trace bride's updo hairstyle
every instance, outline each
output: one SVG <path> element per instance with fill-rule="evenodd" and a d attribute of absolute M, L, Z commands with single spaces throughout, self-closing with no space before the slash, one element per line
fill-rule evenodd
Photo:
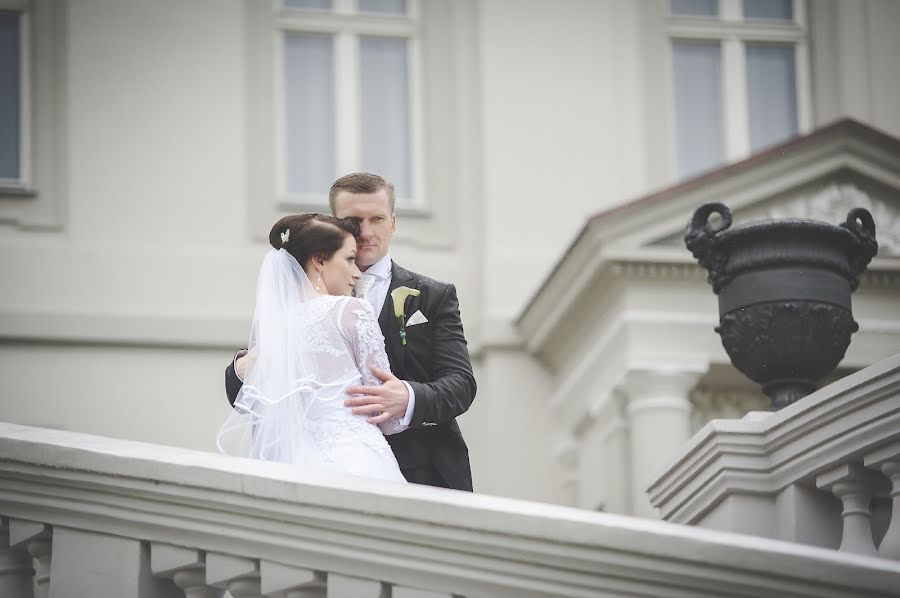
<path fill-rule="evenodd" d="M 340 219 L 330 215 L 313 213 L 307 214 L 285 216 L 275 223 L 269 234 L 270 245 L 277 250 L 283 248 L 294 257 L 303 268 L 314 255 L 326 260 L 330 259 L 337 250 L 341 248 L 347 236 L 359 237 L 359 218 Z"/>

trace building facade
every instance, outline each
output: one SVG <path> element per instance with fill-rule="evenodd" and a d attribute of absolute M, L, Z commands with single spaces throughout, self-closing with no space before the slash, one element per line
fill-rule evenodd
<path fill-rule="evenodd" d="M 714 333 L 715 299 L 676 238 L 698 202 L 725 190 L 739 220 L 771 213 L 819 216 L 813 209 L 833 197 L 872 201 L 880 234 L 896 231 L 900 79 L 895 76 L 900 5 L 889 0 L 761 2 L 437 0 L 223 1 L 0 0 L 2 150 L 0 154 L 0 374 L 6 385 L 0 420 L 207 450 L 227 412 L 221 371 L 248 335 L 256 276 L 268 229 L 281 213 L 327 209 L 327 183 L 339 174 L 364 168 L 381 172 L 398 183 L 398 228 L 391 254 L 400 264 L 456 284 L 480 390 L 473 406 L 459 421 L 469 443 L 478 492 L 636 514 L 653 514 L 639 496 L 646 475 L 710 416 L 746 410 L 759 397 L 733 373 Z M 861 329 L 844 365 L 852 371 L 897 351 L 896 242 L 888 242 L 856 304 Z M 792 178 L 790 157 L 750 158 L 784 142 L 803 155 L 807 178 Z M 672 328 L 663 297 L 693 314 L 689 330 Z M 845 117 L 857 122 L 832 138 L 815 132 Z M 670 410 L 627 410 L 630 395 Z M 836 155 L 845 162 L 814 169 Z M 556 313 L 553 301 L 574 309 Z M 585 230 L 599 241 L 583 244 Z"/>

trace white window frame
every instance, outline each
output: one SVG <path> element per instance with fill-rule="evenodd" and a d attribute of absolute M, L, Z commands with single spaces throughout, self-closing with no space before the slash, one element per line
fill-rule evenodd
<path fill-rule="evenodd" d="M 23 13 L 21 32 L 21 89 L 20 170 L 18 180 L 0 180 L 0 226 L 13 226 L 23 230 L 59 230 L 64 226 L 67 206 L 67 192 L 66 169 L 68 145 L 65 117 L 67 110 L 66 63 L 68 3 L 55 0 L 0 0 L 0 9 L 17 11 Z"/>
<path fill-rule="evenodd" d="M 4 195 L 15 194 L 33 194 L 32 151 L 32 134 L 31 91 L 33 83 L 32 76 L 32 16 L 33 4 L 31 0 L 0 0 L 0 11 L 19 13 L 20 17 L 20 82 L 19 99 L 20 103 L 19 124 L 20 137 L 19 142 L 19 173 L 15 179 L 0 178 L 0 188 Z"/>
<path fill-rule="evenodd" d="M 407 0 L 407 14 L 401 15 L 363 13 L 356 10 L 356 0 L 333 0 L 332 11 L 286 8 L 281 0 L 273 0 L 275 30 L 273 39 L 274 65 L 275 130 L 274 137 L 276 144 L 275 188 L 281 209 L 328 208 L 328 194 L 306 194 L 288 193 L 286 185 L 287 178 L 284 91 L 283 83 L 285 35 L 291 33 L 324 33 L 334 35 L 335 43 L 335 152 L 336 177 L 361 169 L 362 144 L 360 84 L 358 39 L 362 36 L 378 36 L 407 39 L 410 119 L 410 196 L 396 198 L 398 210 L 415 212 L 426 210 L 422 121 L 420 0 Z"/>
<path fill-rule="evenodd" d="M 812 129 L 811 84 L 806 1 L 793 0 L 793 21 L 785 21 L 758 19 L 744 19 L 741 0 L 719 0 L 719 14 L 712 17 L 672 15 L 667 1 L 667 27 L 668 39 L 667 56 L 668 90 L 674 89 L 672 43 L 679 41 L 716 41 L 721 44 L 722 52 L 721 57 L 724 148 L 723 164 L 745 158 L 751 153 L 749 131 L 746 61 L 746 44 L 753 43 L 793 46 L 794 50 L 797 125 L 799 135 Z M 670 120 L 673 132 L 671 144 L 672 155 L 676 156 L 678 140 L 674 125 L 676 119 L 674 93 L 669 102 Z M 677 176 L 677 160 L 677 155 L 674 162 Z"/>

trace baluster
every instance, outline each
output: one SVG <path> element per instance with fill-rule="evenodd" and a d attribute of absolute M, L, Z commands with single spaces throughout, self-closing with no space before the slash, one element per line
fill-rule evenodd
<path fill-rule="evenodd" d="M 889 526 L 878 548 L 879 556 L 900 560 L 900 442 L 883 448 L 865 457 L 864 462 L 867 467 L 880 469 L 883 474 L 890 480 L 891 486 L 892 511 Z"/>
<path fill-rule="evenodd" d="M 253 559 L 209 552 L 206 556 L 206 584 L 225 589 L 235 598 L 256 598 L 261 595 L 259 562 Z"/>
<path fill-rule="evenodd" d="M 839 550 L 854 553 L 876 555 L 877 551 L 874 543 L 871 526 L 871 500 L 878 482 L 877 475 L 855 462 L 838 466 L 818 476 L 815 484 L 821 489 L 830 490 L 842 503 L 843 533 Z"/>
<path fill-rule="evenodd" d="M 203 551 L 160 543 L 151 543 L 151 571 L 154 576 L 170 577 L 173 581 L 184 593 L 186 598 L 219 598 L 223 595 L 224 591 L 220 589 L 208 586 L 206 582 L 206 568 L 205 555 Z"/>
<path fill-rule="evenodd" d="M 282 595 L 286 598 L 327 598 L 327 576 L 325 572 L 293 567 L 267 561 L 262 561 L 260 565 L 261 583 L 261 593 L 265 595 Z"/>
<path fill-rule="evenodd" d="M 32 557 L 26 550 L 13 548 L 10 541 L 9 526 L 9 518 L 0 518 L 0 596 L 31 598 L 33 594 L 33 577 L 35 573 Z"/>
<path fill-rule="evenodd" d="M 53 553 L 52 574 L 49 585 L 49 598 L 170 598 L 181 593 L 170 580 L 156 577 L 151 572 L 149 544 L 134 538 L 56 525 L 52 533 Z"/>
<path fill-rule="evenodd" d="M 47 598 L 49 594 L 49 586 L 51 571 L 52 545 L 52 528 L 48 525 L 24 520 L 10 519 L 9 526 L 10 546 L 24 547 L 27 551 L 38 563 L 35 576 L 37 598 Z"/>

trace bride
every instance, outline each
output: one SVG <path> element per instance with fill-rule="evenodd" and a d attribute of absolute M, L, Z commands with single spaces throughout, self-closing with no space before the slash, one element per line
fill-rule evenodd
<path fill-rule="evenodd" d="M 367 415 L 355 415 L 344 404 L 347 386 L 381 384 L 370 370 L 371 365 L 389 371 L 384 340 L 370 303 L 350 296 L 360 272 L 355 263 L 358 221 L 319 214 L 285 216 L 275 224 L 268 237 L 272 248 L 265 256 L 258 279 L 256 304 L 243 386 L 234 403 L 234 410 L 221 428 L 217 440 L 220 451 L 226 454 L 290 463 L 308 467 L 405 482 L 385 436 L 405 430 L 396 418 L 375 426 L 367 421 Z"/>

